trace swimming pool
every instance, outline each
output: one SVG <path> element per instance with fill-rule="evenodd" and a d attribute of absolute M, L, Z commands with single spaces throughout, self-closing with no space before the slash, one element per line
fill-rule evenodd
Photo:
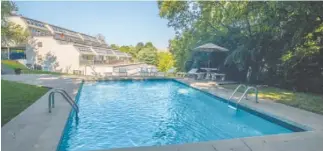
<path fill-rule="evenodd" d="M 65 151 L 107 149 L 140 146 L 152 146 L 172 144 L 178 144 L 205 141 L 238 138 L 243 137 L 287 133 L 292 133 L 292 130 L 269 121 L 241 109 L 236 111 L 228 107 L 227 103 L 220 99 L 173 80 L 146 80 L 142 81 L 125 80 L 121 81 L 106 81 L 90 83 L 84 83 L 80 93 L 78 104 L 80 109 L 78 121 L 71 115 L 68 120 L 58 150 Z"/>

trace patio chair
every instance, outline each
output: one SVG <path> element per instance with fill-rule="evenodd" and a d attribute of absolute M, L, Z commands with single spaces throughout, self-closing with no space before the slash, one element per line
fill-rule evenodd
<path fill-rule="evenodd" d="M 139 72 L 140 76 L 148 76 L 149 74 L 148 68 L 142 67 L 139 69 Z"/>
<path fill-rule="evenodd" d="M 186 77 L 184 76 L 188 73 L 182 72 L 177 72 L 176 75 L 178 77 Z"/>
<path fill-rule="evenodd" d="M 217 77 L 220 77 L 220 80 L 223 81 L 225 80 L 225 74 L 216 73 L 212 73 L 211 76 L 212 76 L 212 80 L 215 80 L 213 81 L 217 80 Z"/>
<path fill-rule="evenodd" d="M 109 68 L 105 69 L 105 72 L 103 72 L 104 76 L 107 77 L 113 76 L 113 70 L 112 70 Z"/>
<path fill-rule="evenodd" d="M 122 75 L 127 76 L 128 75 L 127 68 L 119 68 L 118 75 L 121 76 Z"/>
<path fill-rule="evenodd" d="M 164 76 L 168 75 L 166 76 L 171 75 L 175 75 L 176 69 L 177 68 L 172 68 L 167 71 L 166 72 L 165 74 L 164 72 Z"/>
<path fill-rule="evenodd" d="M 149 74 L 151 75 L 149 76 L 157 76 L 158 72 L 157 68 L 150 68 Z"/>

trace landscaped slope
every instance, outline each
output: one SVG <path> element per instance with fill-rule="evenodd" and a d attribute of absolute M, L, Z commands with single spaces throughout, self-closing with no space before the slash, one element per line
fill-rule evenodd
<path fill-rule="evenodd" d="M 1 126 L 2 126 L 12 119 L 12 118 L 16 116 L 42 96 L 48 91 L 48 88 L 40 87 L 32 85 L 25 84 L 14 82 L 3 80 L 1 80 Z"/>
<path fill-rule="evenodd" d="M 1 62 L 2 66 L 4 66 L 8 68 L 8 69 L 12 69 L 13 70 L 17 68 L 23 69 L 22 70 L 22 74 L 52 74 L 59 75 L 63 73 L 53 72 L 38 70 L 33 70 L 29 69 L 25 66 L 17 61 L 11 60 L 2 60 Z"/>

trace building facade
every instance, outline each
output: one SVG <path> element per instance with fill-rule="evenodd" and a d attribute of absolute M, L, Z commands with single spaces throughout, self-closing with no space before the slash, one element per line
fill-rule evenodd
<path fill-rule="evenodd" d="M 30 33 L 30 37 L 27 43 L 23 45 L 6 47 L 1 47 L 2 59 L 7 59 L 18 60 L 28 66 L 33 67 L 37 65 L 41 66 L 43 70 L 68 73 L 77 73 L 84 72 L 84 69 L 88 66 L 98 67 L 121 64 L 128 64 L 131 60 L 131 55 L 120 51 L 111 49 L 105 41 L 99 38 L 53 25 L 48 23 L 43 22 L 17 15 L 9 16 L 8 20 L 19 25 L 25 29 Z"/>

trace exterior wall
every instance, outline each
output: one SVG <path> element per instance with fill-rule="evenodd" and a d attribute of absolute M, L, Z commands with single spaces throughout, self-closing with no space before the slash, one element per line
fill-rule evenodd
<path fill-rule="evenodd" d="M 34 51 L 38 55 L 42 56 L 43 60 L 41 61 L 37 58 L 36 60 L 39 62 L 42 62 L 42 64 L 45 68 L 45 70 L 47 69 L 51 71 L 57 70 L 63 72 L 68 73 L 72 73 L 74 69 L 75 70 L 79 70 L 79 53 L 73 45 L 71 44 L 62 45 L 57 42 L 53 37 L 34 37 L 33 39 L 35 44 L 32 47 Z M 38 42 L 41 42 L 42 47 L 38 47 Z M 56 57 L 56 61 L 53 61 L 52 57 Z M 55 67 L 55 63 L 57 63 L 57 67 Z"/>
<path fill-rule="evenodd" d="M 68 73 L 73 73 L 74 69 L 84 73 L 86 69 L 86 75 L 93 75 L 93 68 L 97 72 L 103 74 L 107 72 L 113 72 L 113 67 L 107 64 L 125 64 L 129 63 L 129 58 L 123 58 L 115 57 L 116 59 L 108 58 L 107 56 L 103 57 L 98 55 L 95 58 L 97 59 L 89 59 L 94 61 L 86 64 L 91 64 L 91 67 L 89 66 L 86 67 L 84 64 L 80 64 L 81 55 L 77 48 L 73 46 L 73 42 L 70 38 L 68 44 L 63 44 L 54 39 L 54 36 L 47 34 L 47 30 L 53 34 L 55 34 L 54 29 L 56 30 L 55 26 L 42 22 L 38 22 L 45 25 L 41 26 L 33 23 L 29 24 L 20 16 L 12 16 L 8 18 L 10 21 L 22 26 L 25 30 L 30 29 L 34 36 L 29 39 L 25 51 L 26 56 L 26 60 L 21 60 L 26 64 L 32 64 L 30 65 L 38 64 L 42 66 L 43 70 L 52 71 L 56 71 Z M 91 44 L 92 42 L 101 43 L 103 42 L 92 36 L 90 36 L 76 32 L 83 41 L 87 47 L 92 47 L 92 52 L 93 50 L 94 44 Z M 36 33 L 43 32 L 46 30 L 46 34 L 34 34 L 36 29 Z M 89 45 L 85 43 L 91 41 Z M 88 61 L 88 59 L 84 59 L 83 61 Z M 30 22 L 32 19 L 25 18 L 28 19 Z"/>

